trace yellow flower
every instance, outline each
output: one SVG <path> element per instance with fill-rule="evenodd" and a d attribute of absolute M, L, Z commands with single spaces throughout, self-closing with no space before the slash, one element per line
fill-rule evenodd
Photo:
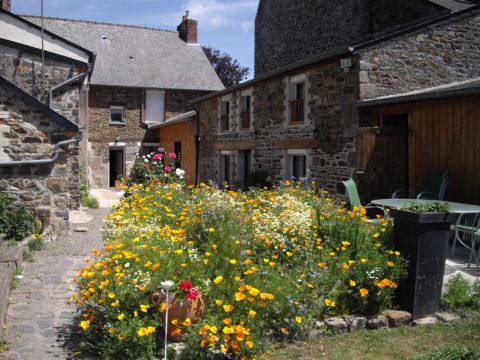
<path fill-rule="evenodd" d="M 294 255 L 290 252 L 288 251 L 287 250 L 286 254 L 289 258 L 290 257 Z"/>
<path fill-rule="evenodd" d="M 245 300 L 246 296 L 243 292 L 238 292 L 236 293 L 235 294 L 235 300 L 238 302 Z"/>
<path fill-rule="evenodd" d="M 112 292 L 111 291 L 108 295 L 108 297 L 112 299 L 115 298 L 116 295 Z"/>
<path fill-rule="evenodd" d="M 381 235 L 379 233 L 375 233 L 374 235 L 373 233 L 373 236 L 375 239 L 379 237 Z"/>
<path fill-rule="evenodd" d="M 215 301 L 216 305 L 220 306 L 221 305 L 223 304 L 223 301 L 218 299 L 216 300 Z"/>
<path fill-rule="evenodd" d="M 233 334 L 234 332 L 234 331 L 233 327 L 224 327 L 222 331 L 223 331 L 223 333 L 227 335 L 229 334 Z"/>
<path fill-rule="evenodd" d="M 177 249 L 179 250 L 175 250 L 175 253 L 180 255 L 181 254 L 183 253 L 183 249 Z"/>
<path fill-rule="evenodd" d="M 226 318 L 222 321 L 227 325 L 230 325 L 232 323 L 232 319 L 230 318 Z"/>
<path fill-rule="evenodd" d="M 231 262 L 229 263 L 233 265 L 237 264 L 237 260 L 233 259 L 232 259 L 228 262 Z"/>
<path fill-rule="evenodd" d="M 124 319 L 126 315 L 124 313 L 120 313 L 122 314 L 119 314 L 117 318 L 119 319 L 117 320 L 121 320 L 120 321 Z"/>
<path fill-rule="evenodd" d="M 147 332 L 150 333 L 154 333 L 156 329 L 154 328 L 156 327 L 150 326 L 147 328 Z"/>
<path fill-rule="evenodd" d="M 302 317 L 298 316 L 296 316 L 295 319 L 296 322 L 300 324 L 301 322 L 302 324 Z"/>
<path fill-rule="evenodd" d="M 346 264 L 344 264 L 342 265 L 343 269 L 348 270 L 350 267 L 350 265 Z"/>
<path fill-rule="evenodd" d="M 320 262 L 319 264 L 318 262 L 318 266 L 321 268 L 323 268 L 327 266 L 328 265 L 324 262 Z"/>
<path fill-rule="evenodd" d="M 391 261 L 387 262 L 387 264 L 389 267 L 393 267 L 394 265 L 395 264 Z"/>
<path fill-rule="evenodd" d="M 368 259 L 362 258 L 360 261 L 365 264 L 366 263 L 368 262 Z"/>
<path fill-rule="evenodd" d="M 361 288 L 359 292 L 360 292 L 361 296 L 364 297 L 368 295 L 369 291 L 367 289 L 363 288 Z"/>
<path fill-rule="evenodd" d="M 215 228 L 211 227 L 207 230 L 211 233 L 215 232 Z"/>
<path fill-rule="evenodd" d="M 254 345 L 252 341 L 246 341 L 246 343 L 244 343 L 248 346 L 246 347 L 253 348 Z"/>
<path fill-rule="evenodd" d="M 177 325 L 178 323 L 178 319 L 174 319 L 170 322 L 174 325 Z"/>
<path fill-rule="evenodd" d="M 119 341 L 123 341 L 125 339 L 125 335 L 124 333 L 120 333 L 117 337 Z"/>
<path fill-rule="evenodd" d="M 80 326 L 82 329 L 86 331 L 90 326 L 90 321 L 88 320 L 84 320 L 86 321 L 81 321 Z"/>
<path fill-rule="evenodd" d="M 291 183 L 288 179 L 287 181 L 286 179 L 285 184 L 287 187 L 291 185 Z"/>
<path fill-rule="evenodd" d="M 210 328 L 210 332 L 214 334 L 216 334 L 218 330 L 219 329 L 215 326 L 211 326 Z"/>
<path fill-rule="evenodd" d="M 223 308 L 225 312 L 232 312 L 234 308 L 234 306 L 232 305 L 223 305 Z"/>
<path fill-rule="evenodd" d="M 335 301 L 331 300 L 326 298 L 324 301 L 325 305 L 329 307 L 335 307 L 336 305 Z"/>
<path fill-rule="evenodd" d="M 256 313 L 254 310 L 250 310 L 249 313 L 249 317 L 254 318 L 255 318 L 256 314 Z"/>
<path fill-rule="evenodd" d="M 356 286 L 356 282 L 354 280 L 350 280 L 349 283 L 351 287 L 352 287 Z"/>
<path fill-rule="evenodd" d="M 145 305 L 141 304 L 140 306 L 140 310 L 145 313 L 149 311 L 148 310 L 150 307 L 150 305 L 146 304 Z"/>
<path fill-rule="evenodd" d="M 149 333 L 147 328 L 143 327 L 141 327 L 138 331 L 138 336 L 143 337 L 148 335 Z"/>
<path fill-rule="evenodd" d="M 222 282 L 223 278 L 223 276 L 219 275 L 221 276 L 217 276 L 214 280 L 214 282 L 217 286 L 218 285 Z"/>
<path fill-rule="evenodd" d="M 183 322 L 183 324 L 182 322 L 183 326 L 187 327 L 191 325 L 191 320 L 188 316 Z"/>

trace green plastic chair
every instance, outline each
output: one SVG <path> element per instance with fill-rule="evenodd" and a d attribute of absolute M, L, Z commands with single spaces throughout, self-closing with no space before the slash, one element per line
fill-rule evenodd
<path fill-rule="evenodd" d="M 350 210 L 356 207 L 362 205 L 356 184 L 354 180 L 350 178 L 347 180 L 342 182 L 346 190 L 346 194 L 348 195 L 348 202 L 350 206 Z M 377 213 L 381 212 L 386 219 L 389 215 L 385 208 L 373 204 L 369 204 L 364 207 L 368 210 L 373 208 Z M 378 223 L 378 219 L 372 218 L 368 220 L 371 223 Z"/>
<path fill-rule="evenodd" d="M 480 264 L 480 246 L 476 254 L 476 248 L 480 241 L 480 214 L 463 214 L 458 217 L 456 224 L 453 227 L 453 244 L 451 252 L 451 256 L 453 256 L 455 251 L 456 245 L 458 243 L 469 250 L 469 256 L 467 268 L 469 268 L 473 260 L 478 268 Z"/>
<path fill-rule="evenodd" d="M 420 182 L 416 190 L 415 194 L 411 194 L 406 190 L 397 190 L 392 194 L 392 198 L 415 198 L 420 199 L 443 200 L 447 187 L 449 183 L 449 177 L 447 171 L 437 171 L 427 170 L 422 173 L 422 176 Z"/>

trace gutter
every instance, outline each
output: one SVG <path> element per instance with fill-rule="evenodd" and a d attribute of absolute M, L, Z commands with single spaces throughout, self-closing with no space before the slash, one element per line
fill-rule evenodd
<path fill-rule="evenodd" d="M 88 68 L 86 71 L 79 74 L 71 78 L 66 80 L 63 82 L 53 87 L 48 90 L 48 105 L 51 109 L 52 108 L 53 96 L 53 92 L 65 86 L 70 84 L 84 76 L 88 75 L 92 70 L 92 66 L 88 63 Z"/>
<path fill-rule="evenodd" d="M 79 143 L 83 139 L 85 135 L 85 128 L 78 128 L 78 132 L 79 134 L 77 138 L 70 139 L 59 142 L 54 146 L 53 152 L 52 156 L 48 159 L 43 159 L 23 160 L 4 162 L 0 162 L 0 167 L 7 167 L 28 166 L 45 165 L 49 165 L 53 163 L 58 159 L 59 155 L 59 149 L 62 147 L 67 146 L 71 144 Z"/>

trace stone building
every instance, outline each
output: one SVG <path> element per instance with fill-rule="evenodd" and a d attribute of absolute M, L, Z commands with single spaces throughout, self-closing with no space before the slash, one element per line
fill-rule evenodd
<path fill-rule="evenodd" d="M 80 171 L 78 157 L 82 144 L 78 144 L 82 136 L 86 120 L 86 112 L 82 112 L 82 104 L 86 104 L 86 86 L 94 58 L 93 53 L 48 31 L 44 32 L 44 55 L 42 60 L 41 41 L 41 29 L 36 25 L 9 12 L 0 8 L 0 73 L 2 88 L 0 94 L 0 190 L 5 191 L 16 201 L 23 201 L 29 209 L 56 226 L 59 231 L 65 229 L 68 224 L 69 209 L 79 207 L 79 179 Z M 67 147 L 60 146 L 64 140 L 72 139 Z"/>
<path fill-rule="evenodd" d="M 115 180 L 126 177 L 138 153 L 154 151 L 159 148 L 159 139 L 146 134 L 149 126 L 161 123 L 191 109 L 189 101 L 206 93 L 223 89 L 222 84 L 197 42 L 197 22 L 185 15 L 177 31 L 172 31 L 134 26 L 55 18 L 44 18 L 45 28 L 95 52 L 96 60 L 89 86 L 87 131 L 88 149 L 81 162 L 87 165 L 91 186 L 103 188 L 113 187 Z M 40 17 L 22 16 L 33 23 L 40 23 Z"/>
<path fill-rule="evenodd" d="M 361 180 L 358 153 L 361 146 L 362 127 L 374 127 L 368 114 L 359 111 L 358 102 L 386 96 L 397 96 L 403 93 L 471 79 L 480 76 L 480 6 L 473 7 L 384 33 L 381 37 L 358 43 L 350 42 L 346 45 L 276 69 L 237 86 L 193 100 L 198 109 L 201 138 L 199 160 L 200 181 L 214 180 L 218 182 L 241 185 L 254 172 L 266 172 L 273 181 L 295 178 L 307 178 L 314 181 L 320 186 L 335 192 L 339 181 L 355 176 Z M 415 187 L 422 170 L 432 164 L 419 162 L 414 175 L 406 178 L 395 178 L 389 183 L 368 183 L 374 187 L 383 186 L 383 196 L 389 196 L 392 190 L 406 186 Z M 408 114 L 383 118 L 382 126 L 402 128 L 409 126 Z M 395 166 L 395 159 L 375 169 L 378 178 L 388 177 L 387 170 Z M 304 28 L 302 33 L 310 33 L 310 28 Z M 472 163 L 465 166 L 478 166 Z"/>
<path fill-rule="evenodd" d="M 462 10 L 472 6 L 475 1 L 441 0 L 345 0 L 341 1 L 331 0 L 261 0 L 258 9 L 255 26 L 255 76 L 261 75 L 312 56 L 318 55 L 330 50 L 370 40 L 378 37 L 380 32 L 413 22 L 425 21 L 441 14 Z"/>

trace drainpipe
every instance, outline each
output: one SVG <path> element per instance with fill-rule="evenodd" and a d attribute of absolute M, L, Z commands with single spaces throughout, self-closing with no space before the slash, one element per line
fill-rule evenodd
<path fill-rule="evenodd" d="M 86 71 L 79 74 L 53 87 L 48 90 L 48 105 L 51 109 L 52 108 L 53 96 L 53 92 L 63 87 L 72 83 L 82 77 L 87 75 L 91 72 L 92 68 L 90 64 L 88 64 L 88 68 Z"/>
<path fill-rule="evenodd" d="M 195 183 L 198 188 L 199 184 L 199 170 L 200 150 L 200 143 L 201 139 L 200 134 L 200 111 L 197 105 L 193 106 L 193 107 L 196 113 L 196 118 L 197 122 L 196 127 L 195 144 L 196 148 L 196 157 L 195 180 L 196 178 Z"/>
<path fill-rule="evenodd" d="M 75 138 L 59 142 L 54 146 L 53 152 L 52 156 L 48 159 L 43 159 L 23 160 L 4 162 L 0 162 L 0 167 L 8 167 L 25 166 L 48 165 L 52 164 L 58 159 L 59 155 L 59 151 L 60 147 L 67 146 L 71 144 L 79 143 L 84 137 L 85 133 L 84 128 L 78 128 L 78 132 L 79 134 L 77 138 Z"/>

